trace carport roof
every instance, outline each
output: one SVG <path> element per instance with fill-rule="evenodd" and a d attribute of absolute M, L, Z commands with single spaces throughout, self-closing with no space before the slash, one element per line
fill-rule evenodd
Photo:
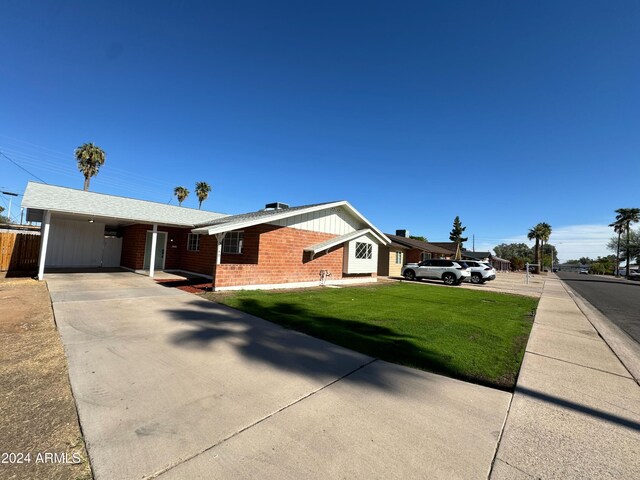
<path fill-rule="evenodd" d="M 57 186 L 43 184 L 35 182 L 29 182 L 25 190 L 22 202 L 22 207 L 27 208 L 27 219 L 31 221 L 41 221 L 41 213 L 46 210 L 56 213 L 94 217 L 134 223 L 145 223 L 191 227 L 204 222 L 210 222 L 228 215 L 223 214 L 135 199 Z"/>

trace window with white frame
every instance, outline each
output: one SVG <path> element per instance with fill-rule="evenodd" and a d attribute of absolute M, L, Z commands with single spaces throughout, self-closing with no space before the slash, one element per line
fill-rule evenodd
<path fill-rule="evenodd" d="M 423 260 L 431 259 L 432 258 L 432 254 L 429 252 L 422 252 L 420 256 L 420 261 L 425 261 Z"/>
<path fill-rule="evenodd" d="M 356 242 L 355 245 L 355 259 L 372 259 L 372 245 L 368 243 Z"/>
<path fill-rule="evenodd" d="M 233 231 L 231 232 L 227 232 L 224 238 L 222 246 L 222 252 L 229 254 L 241 254 L 243 250 L 243 231 Z"/>
<path fill-rule="evenodd" d="M 191 234 L 188 234 L 187 246 L 187 250 L 190 251 L 199 251 L 199 240 L 200 236 L 199 234 L 195 234 L 189 233 Z"/>
<path fill-rule="evenodd" d="M 403 252 L 399 251 L 397 252 L 395 252 L 395 263 L 401 265 L 403 262 Z"/>

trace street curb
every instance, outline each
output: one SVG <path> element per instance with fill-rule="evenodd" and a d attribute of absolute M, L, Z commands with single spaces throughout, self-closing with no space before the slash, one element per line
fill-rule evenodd
<path fill-rule="evenodd" d="M 601 312 L 580 295 L 569 287 L 562 279 L 558 278 L 567 292 L 603 340 L 616 356 L 631 375 L 636 383 L 640 386 L 640 345 L 633 340 L 629 335 L 612 322 Z"/>

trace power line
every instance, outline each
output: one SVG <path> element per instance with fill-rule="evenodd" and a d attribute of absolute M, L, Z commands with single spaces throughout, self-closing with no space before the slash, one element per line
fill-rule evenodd
<path fill-rule="evenodd" d="M 4 152 L 0 151 L 0 155 L 4 156 L 4 157 L 19 168 L 21 169 L 33 177 L 37 179 L 46 184 L 48 184 L 48 183 L 36 175 L 30 172 L 30 171 L 23 167 L 19 164 L 6 155 Z"/>
<path fill-rule="evenodd" d="M 116 188 L 141 191 L 156 194 L 158 190 L 163 190 L 172 189 L 171 184 L 163 182 L 159 182 L 149 178 L 148 176 L 138 175 L 109 165 L 109 168 L 101 172 L 100 180 L 101 184 L 112 186 Z M 22 164 L 29 166 L 37 166 L 38 170 L 53 172 L 59 175 L 76 178 L 77 176 L 77 171 L 66 164 L 67 158 L 64 159 L 48 153 L 28 153 L 21 151 L 15 150 L 10 146 L 0 146 L 5 152 L 9 151 L 12 157 L 19 159 Z M 65 164 L 61 165 L 59 160 L 63 160 Z"/>

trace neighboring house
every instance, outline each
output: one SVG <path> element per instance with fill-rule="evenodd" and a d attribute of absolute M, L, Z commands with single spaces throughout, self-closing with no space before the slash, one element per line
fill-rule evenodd
<path fill-rule="evenodd" d="M 42 239 L 38 275 L 42 280 L 46 269 L 123 267 L 135 271 L 144 271 L 153 277 L 156 270 L 172 270 L 195 273 L 212 278 L 213 287 L 217 290 L 248 288 L 270 288 L 318 285 L 322 275 L 328 283 L 348 283 L 376 281 L 379 247 L 389 244 L 390 240 L 346 201 L 291 207 L 278 203 L 268 205 L 265 209 L 240 215 L 228 215 L 85 191 L 30 182 L 23 197 L 22 206 L 27 208 L 27 221 L 42 222 Z"/>
<path fill-rule="evenodd" d="M 511 263 L 509 260 L 503 259 L 494 255 L 490 252 L 477 252 L 465 250 L 461 250 L 461 255 L 462 259 L 476 260 L 481 261 L 488 262 L 498 271 L 511 271 Z M 432 244 L 448 250 L 455 256 L 456 248 L 456 242 L 431 242 Z"/>
<path fill-rule="evenodd" d="M 509 261 L 493 255 L 491 252 L 476 252 L 464 250 L 461 253 L 462 259 L 476 260 L 490 263 L 496 271 L 510 271 L 511 267 L 511 262 Z"/>
<path fill-rule="evenodd" d="M 479 252 L 464 250 L 464 248 L 461 252 L 462 259 L 476 260 L 483 262 L 489 262 L 491 257 L 491 252 Z"/>
<path fill-rule="evenodd" d="M 405 264 L 406 254 L 410 247 L 392 241 L 388 246 L 380 246 L 378 256 L 378 275 L 381 276 L 397 277 L 401 276 L 401 271 L 404 264 Z"/>
<path fill-rule="evenodd" d="M 511 271 L 511 262 L 508 260 L 498 257 L 494 255 L 491 255 L 489 261 L 496 271 Z"/>
<path fill-rule="evenodd" d="M 396 235 L 386 234 L 384 235 L 393 242 L 382 251 L 378 266 L 378 275 L 385 276 L 400 276 L 400 271 L 403 265 L 409 263 L 417 263 L 424 260 L 432 258 L 452 258 L 451 252 L 424 241 L 412 239 L 406 236 L 406 230 L 397 230 Z M 399 261 L 403 263 L 396 263 Z"/>

